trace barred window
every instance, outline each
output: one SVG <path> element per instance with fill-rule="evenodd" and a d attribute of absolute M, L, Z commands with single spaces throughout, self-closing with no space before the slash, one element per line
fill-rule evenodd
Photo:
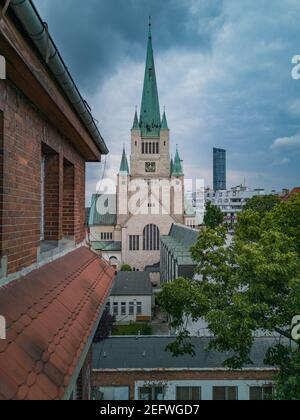
<path fill-rule="evenodd" d="M 156 225 L 150 224 L 151 225 L 147 225 L 144 229 L 143 236 L 143 247 L 144 251 L 159 251 L 160 247 L 160 233 L 158 228 Z"/>
<path fill-rule="evenodd" d="M 201 395 L 202 391 L 201 387 L 177 387 L 176 392 L 176 400 L 179 401 L 197 401 L 201 400 Z"/>
<path fill-rule="evenodd" d="M 137 235 L 130 235 L 129 238 L 129 250 L 132 251 L 138 251 L 140 250 L 139 241 L 139 236 Z"/>
<path fill-rule="evenodd" d="M 159 142 L 142 142 L 142 154 L 159 154 Z"/>

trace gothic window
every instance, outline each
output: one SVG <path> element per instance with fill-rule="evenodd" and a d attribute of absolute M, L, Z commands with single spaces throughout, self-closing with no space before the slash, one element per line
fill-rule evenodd
<path fill-rule="evenodd" d="M 150 224 L 151 225 L 147 225 L 144 229 L 143 236 L 143 247 L 144 251 L 159 251 L 160 247 L 160 233 L 158 228 L 156 225 Z"/>

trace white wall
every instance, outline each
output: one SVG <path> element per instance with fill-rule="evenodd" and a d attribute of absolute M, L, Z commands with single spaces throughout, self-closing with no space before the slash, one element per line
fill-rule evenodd
<path fill-rule="evenodd" d="M 152 318 L 152 296 L 119 296 L 121 297 L 111 296 L 110 299 L 110 314 L 114 317 L 114 303 L 119 303 L 119 314 L 116 318 L 116 323 L 124 323 L 124 324 L 132 322 L 136 322 L 137 310 L 137 303 L 140 302 L 142 303 L 142 313 L 140 316 Z M 134 315 L 132 316 L 129 315 L 129 303 L 134 301 Z M 126 303 L 126 315 L 121 315 L 121 303 Z"/>
<path fill-rule="evenodd" d="M 213 397 L 213 387 L 238 387 L 238 400 L 245 401 L 249 400 L 250 387 L 260 387 L 270 385 L 270 381 L 253 381 L 249 380 L 245 381 L 241 381 L 237 380 L 233 381 L 194 381 L 191 380 L 187 381 L 171 381 L 167 383 L 166 391 L 165 400 L 168 401 L 176 400 L 176 387 L 202 387 L 202 400 L 207 401 L 212 401 Z M 149 383 L 141 382 L 135 382 L 135 400 L 138 400 L 139 396 L 139 388 L 145 386 L 149 385 Z M 158 387 L 161 384 L 157 383 Z M 155 382 L 152 384 L 155 385 Z"/>

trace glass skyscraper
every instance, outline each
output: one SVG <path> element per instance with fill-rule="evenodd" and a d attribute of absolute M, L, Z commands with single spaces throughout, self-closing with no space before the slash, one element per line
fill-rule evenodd
<path fill-rule="evenodd" d="M 222 149 L 214 148 L 213 152 L 214 158 L 214 165 L 213 184 L 214 191 L 225 190 L 226 190 L 226 150 Z"/>

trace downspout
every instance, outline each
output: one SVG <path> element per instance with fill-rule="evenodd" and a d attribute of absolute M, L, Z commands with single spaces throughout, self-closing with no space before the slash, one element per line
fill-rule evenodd
<path fill-rule="evenodd" d="M 99 131 L 88 105 L 81 95 L 60 54 L 48 31 L 48 26 L 42 20 L 32 1 L 33 0 L 11 0 L 10 5 L 26 31 L 34 43 L 43 58 L 70 101 L 76 110 L 86 127 L 95 142 L 100 148 L 102 154 L 107 155 L 109 151 Z"/>

